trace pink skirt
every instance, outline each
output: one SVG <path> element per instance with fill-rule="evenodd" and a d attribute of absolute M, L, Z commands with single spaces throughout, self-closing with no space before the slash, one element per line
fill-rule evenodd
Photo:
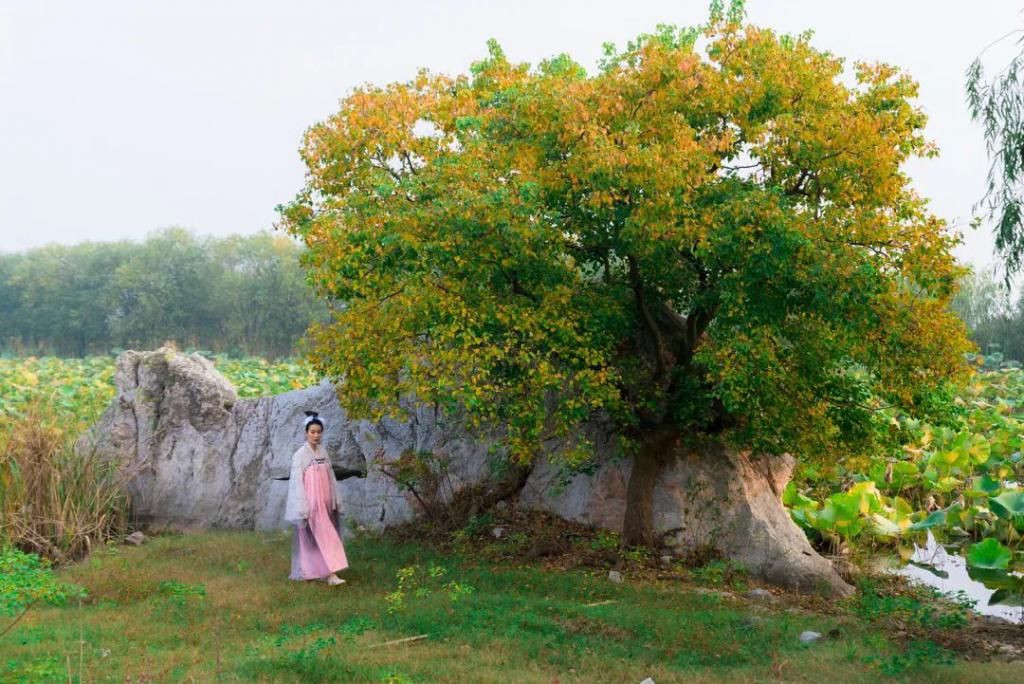
<path fill-rule="evenodd" d="M 339 517 L 335 511 L 330 510 L 331 490 L 334 485 L 334 479 L 329 464 L 312 463 L 304 472 L 303 481 L 309 512 L 308 520 L 295 526 L 292 548 L 290 579 L 297 580 L 322 579 L 349 566 L 341 538 Z"/>

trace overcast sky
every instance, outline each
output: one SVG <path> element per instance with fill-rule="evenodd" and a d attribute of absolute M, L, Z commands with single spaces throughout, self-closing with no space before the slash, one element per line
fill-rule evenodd
<path fill-rule="evenodd" d="M 708 1 L 576 0 L 354 2 L 173 0 L 117 1 L 0 0 L 0 251 L 17 251 L 44 244 L 143 237 L 155 229 L 176 224 L 210 236 L 252 232 L 273 226 L 275 205 L 289 200 L 302 185 L 303 170 L 296 152 L 304 129 L 334 112 L 339 99 L 355 85 L 409 79 L 420 66 L 444 73 L 466 72 L 469 63 L 485 54 L 485 40 L 496 37 L 512 60 L 534 62 L 564 51 L 592 69 L 606 40 L 621 44 L 660 23 L 695 24 L 705 20 Z M 749 21 L 789 33 L 813 28 L 815 45 L 847 58 L 886 61 L 903 67 L 921 83 L 920 103 L 930 118 L 928 133 L 943 151 L 939 159 L 915 162 L 909 169 L 919 191 L 932 199 L 935 212 L 964 230 L 983 188 L 987 163 L 980 131 L 967 116 L 963 85 L 965 68 L 988 44 L 1023 24 L 1022 0 L 747 0 Z M 992 239 L 986 229 L 968 233 L 957 255 L 979 267 L 992 263 Z M 985 53 L 985 62 L 997 69 L 1014 53 L 1012 38 Z"/>

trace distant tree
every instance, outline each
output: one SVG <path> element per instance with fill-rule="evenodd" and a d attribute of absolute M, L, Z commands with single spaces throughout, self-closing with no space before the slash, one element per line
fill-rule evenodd
<path fill-rule="evenodd" d="M 152 348 L 171 338 L 183 346 L 217 351 L 285 356 L 295 354 L 297 343 L 312 320 L 323 315 L 325 305 L 312 294 L 299 261 L 303 249 L 287 236 L 265 234 L 219 239 L 199 238 L 178 227 L 153 233 L 145 242 L 87 243 L 71 246 L 53 245 L 17 254 L 0 254 L 0 350 L 19 353 L 74 355 L 105 353 L 115 347 Z"/>
<path fill-rule="evenodd" d="M 971 337 L 982 353 L 989 354 L 997 352 L 1007 360 L 1024 361 L 1024 297 L 1019 296 L 1014 300 L 1011 291 L 996 276 L 993 270 L 974 272 L 963 279 L 952 305 L 953 311 L 964 321 L 971 332 Z"/>

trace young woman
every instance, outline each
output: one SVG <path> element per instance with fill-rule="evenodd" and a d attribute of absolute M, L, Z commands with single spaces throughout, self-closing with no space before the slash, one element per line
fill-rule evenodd
<path fill-rule="evenodd" d="M 333 586 L 346 582 L 335 574 L 349 566 L 340 536 L 340 520 L 341 504 L 337 491 L 337 483 L 330 460 L 321 444 L 324 426 L 316 412 L 307 411 L 305 422 L 305 444 L 293 454 L 285 518 L 296 526 L 292 548 L 290 580 L 322 580 Z"/>

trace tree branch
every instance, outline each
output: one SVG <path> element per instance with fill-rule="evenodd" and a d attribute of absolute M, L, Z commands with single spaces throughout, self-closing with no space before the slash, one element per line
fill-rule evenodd
<path fill-rule="evenodd" d="M 667 369 L 665 361 L 665 348 L 662 334 L 648 307 L 641 277 L 636 260 L 633 256 L 627 256 L 630 280 L 640 317 L 649 333 L 654 346 L 655 360 L 655 380 L 661 381 L 667 374 Z"/>

